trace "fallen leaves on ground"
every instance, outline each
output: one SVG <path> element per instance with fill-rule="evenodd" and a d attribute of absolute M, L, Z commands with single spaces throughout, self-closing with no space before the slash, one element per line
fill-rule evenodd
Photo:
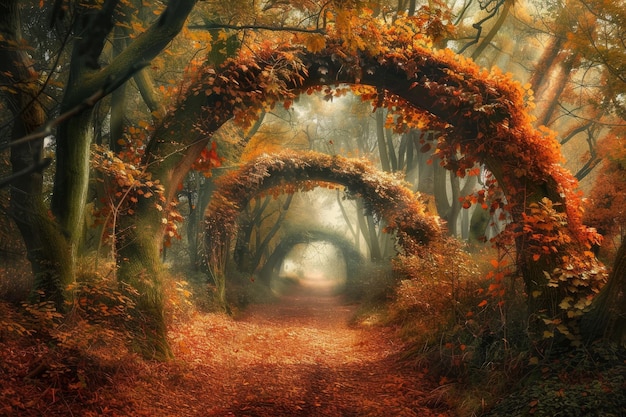
<path fill-rule="evenodd" d="M 252 305 L 237 319 L 220 314 L 199 313 L 173 326 L 169 335 L 177 359 L 167 363 L 143 361 L 133 356 L 121 358 L 114 364 L 89 364 L 102 367 L 100 373 L 106 376 L 101 382 L 85 381 L 85 387 L 68 392 L 24 377 L 33 357 L 40 354 L 32 346 L 3 353 L 6 364 L 1 367 L 0 402 L 9 405 L 0 409 L 24 416 L 57 416 L 62 415 L 101 416 L 396 416 L 449 417 L 436 384 L 423 372 L 397 360 L 402 348 L 392 331 L 383 327 L 349 324 L 356 307 L 343 303 L 341 297 L 324 294 L 308 294 L 300 292 L 286 296 L 274 303 Z"/>

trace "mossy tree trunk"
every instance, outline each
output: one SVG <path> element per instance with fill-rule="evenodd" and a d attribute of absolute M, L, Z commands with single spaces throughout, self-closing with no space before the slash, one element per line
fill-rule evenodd
<path fill-rule="evenodd" d="M 68 255 L 68 248 L 60 229 L 49 216 L 43 197 L 43 171 L 47 165 L 43 157 L 43 134 L 37 138 L 11 146 L 12 179 L 11 184 L 11 215 L 24 239 L 35 280 L 35 294 L 41 291 L 45 298 L 54 302 L 58 310 L 64 307 L 64 288 L 56 284 L 72 273 Z M 13 86 L 12 90 L 4 91 L 13 119 L 13 126 L 10 140 L 13 142 L 37 131 L 43 127 L 47 117 L 40 98 L 39 74 L 32 69 L 34 66 L 25 49 L 19 48 L 21 38 L 18 5 L 19 1 L 13 0 L 0 3 L 0 33 L 2 37 L 0 44 L 0 79 L 3 85 Z"/>
<path fill-rule="evenodd" d="M 82 38 L 75 43 L 72 54 L 69 79 L 61 105 L 61 113 L 66 112 L 81 106 L 85 107 L 77 116 L 61 124 L 57 136 L 57 161 L 52 203 L 52 210 L 68 238 L 72 254 L 76 253 L 76 245 L 80 238 L 84 214 L 83 210 L 89 179 L 89 155 L 94 127 L 89 104 L 114 90 L 135 74 L 148 62 L 159 54 L 180 30 L 195 2 L 191 0 L 174 2 L 168 6 L 156 23 L 141 35 L 123 51 L 118 54 L 108 66 L 101 68 L 98 61 L 105 43 L 105 39 L 114 27 L 114 13 L 116 2 L 112 1 L 105 2 L 101 8 L 96 8 L 85 5 L 79 12 L 81 16 L 75 19 L 76 25 L 72 30 Z"/>
<path fill-rule="evenodd" d="M 114 27 L 115 1 L 107 1 L 100 7 L 84 7 L 80 12 L 82 17 L 76 19 L 75 33 L 82 34 L 72 53 L 70 76 L 61 106 L 62 112 L 82 109 L 76 117 L 71 118 L 60 125 L 57 137 L 57 158 L 52 209 L 69 245 L 70 265 L 74 264 L 77 247 L 81 237 L 85 202 L 89 177 L 89 154 L 94 125 L 90 110 L 95 101 L 109 94 L 133 76 L 162 51 L 179 32 L 197 0 L 171 1 L 157 21 L 124 49 L 106 67 L 101 68 L 98 61 L 105 43 L 105 39 Z M 160 231 L 151 220 L 155 217 L 148 212 L 146 218 L 137 216 L 127 221 L 142 223 L 138 225 L 126 224 L 146 231 L 135 235 L 136 240 L 129 240 L 123 257 L 119 259 L 121 278 L 130 283 L 137 284 L 139 292 L 138 307 L 142 315 L 152 321 L 147 327 L 146 334 L 155 339 L 155 352 L 145 351 L 148 355 L 158 357 L 169 357 L 162 311 L 162 301 L 159 286 L 160 279 L 158 253 L 161 236 L 157 238 L 152 235 Z M 55 284 L 62 289 L 74 279 L 71 267 Z M 151 280 L 153 284 L 143 285 Z"/>
<path fill-rule="evenodd" d="M 183 180 L 200 151 L 207 145 L 209 138 L 201 135 L 194 129 L 194 124 L 201 116 L 206 98 L 191 95 L 174 113 L 167 115 L 156 129 L 147 147 L 144 163 L 153 181 L 158 181 L 165 188 L 160 201 L 156 195 L 149 198 L 138 196 L 139 201 L 134 210 L 134 215 L 127 215 L 119 219 L 116 245 L 118 268 L 118 280 L 134 287 L 139 292 L 138 301 L 138 312 L 142 315 L 143 328 L 140 332 L 139 348 L 144 356 L 162 360 L 170 359 L 172 355 L 167 338 L 167 330 L 164 312 L 164 302 L 162 290 L 164 274 L 161 258 L 161 254 L 168 206 L 175 199 L 177 187 Z M 181 131 L 187 133 L 181 137 Z"/>
<path fill-rule="evenodd" d="M 161 245 L 164 229 L 161 221 L 162 217 L 160 212 L 155 209 L 151 201 L 140 201 L 138 212 L 142 215 L 135 217 L 121 217 L 119 230 L 124 230 L 116 239 L 118 266 L 117 277 L 119 281 L 129 285 L 138 292 L 136 309 L 138 314 L 133 323 L 136 327 L 133 331 L 137 334 L 136 347 L 145 357 L 161 360 L 166 360 L 172 358 L 172 353 L 167 338 L 163 290 L 164 273 L 161 258 Z"/>
<path fill-rule="evenodd" d="M 74 46 L 69 79 L 61 105 L 62 117 L 58 120 L 56 173 L 51 207 L 55 219 L 49 216 L 43 201 L 41 168 L 30 170 L 27 174 L 18 176 L 14 185 L 13 211 L 19 220 L 18 225 L 25 239 L 39 289 L 45 290 L 47 298 L 62 307 L 68 296 L 64 289 L 73 281 L 77 250 L 83 226 L 84 206 L 89 180 L 89 154 L 94 128 L 91 108 L 98 101 L 124 83 L 164 49 L 179 32 L 197 0 L 171 1 L 154 25 L 140 35 L 122 51 L 105 68 L 100 67 L 99 60 L 106 38 L 114 27 L 116 1 L 107 1 L 102 4 L 83 5 L 76 10 L 74 33 L 80 35 Z M 138 304 L 140 314 L 147 319 L 145 334 L 154 339 L 155 348 L 149 354 L 156 357 L 169 357 L 169 351 L 165 337 L 165 326 L 162 313 L 162 296 L 159 286 L 160 279 L 159 244 L 163 230 L 158 227 L 160 219 L 148 211 L 145 218 L 137 216 L 126 221 L 126 225 L 143 230 L 125 249 L 124 257 L 120 258 L 120 276 L 137 285 L 139 291 Z M 12 96 L 14 114 L 19 115 L 14 126 L 14 138 L 19 138 L 39 128 L 46 120 L 37 100 L 33 100 L 37 76 L 28 70 L 32 67 L 25 52 L 10 48 L 2 48 L 0 52 L 7 55 L 2 64 L 14 67 L 2 75 L 13 74 L 7 85 L 20 84 L 31 90 L 18 92 Z M 12 147 L 13 171 L 19 172 L 41 163 L 42 139 Z M 2 2 L 2 33 L 6 40 L 17 40 L 19 23 L 16 1 Z"/>
<path fill-rule="evenodd" d="M 118 229 L 124 232 L 117 240 L 118 280 L 130 284 L 139 291 L 138 307 L 144 319 L 144 333 L 145 338 L 139 347 L 144 355 L 157 359 L 169 359 L 172 355 L 167 338 L 162 288 L 164 275 L 161 259 L 161 253 L 165 228 L 164 224 L 167 214 L 157 208 L 157 204 L 166 210 L 175 199 L 178 185 L 182 183 L 197 157 L 210 141 L 210 135 L 198 132 L 196 124 L 207 114 L 204 106 L 212 104 L 202 95 L 195 95 L 191 91 L 174 111 L 164 116 L 149 141 L 143 163 L 153 181 L 158 180 L 164 188 L 163 201 L 141 198 L 133 216 L 127 216 L 120 221 Z M 230 117 L 226 114 L 224 118 L 214 122 L 212 133 Z M 197 210 L 203 210 L 207 203 L 203 196 L 199 198 Z M 211 55 L 210 60 L 224 60 L 223 56 L 218 57 Z M 148 91 L 147 86 L 143 86 L 142 91 Z M 233 49 L 228 49 L 226 53 L 231 54 Z M 187 1 L 189 6 L 196 1 Z"/>

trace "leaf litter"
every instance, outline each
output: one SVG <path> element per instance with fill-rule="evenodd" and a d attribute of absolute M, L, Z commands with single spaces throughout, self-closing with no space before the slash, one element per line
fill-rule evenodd
<path fill-rule="evenodd" d="M 251 305 L 235 319 L 223 314 L 197 312 L 183 320 L 175 320 L 170 331 L 170 339 L 175 356 L 174 360 L 166 363 L 146 361 L 130 356 L 117 358 L 117 362 L 100 371 L 106 374 L 106 381 L 75 392 L 58 391 L 54 397 L 50 395 L 50 387 L 33 385 L 13 375 L 12 386 L 6 380 L 0 386 L 16 403 L 22 397 L 31 397 L 27 404 L 17 408 L 23 416 L 47 415 L 118 416 L 236 416 L 245 417 L 286 416 L 392 416 L 448 417 L 452 415 L 438 393 L 438 384 L 424 371 L 399 360 L 403 347 L 391 328 L 354 323 L 353 317 L 357 306 L 346 304 L 339 295 L 296 292 L 285 296 L 273 303 Z"/>

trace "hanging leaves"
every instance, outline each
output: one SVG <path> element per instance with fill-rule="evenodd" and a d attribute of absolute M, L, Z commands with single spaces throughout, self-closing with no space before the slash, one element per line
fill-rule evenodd
<path fill-rule="evenodd" d="M 222 159 L 218 156 L 217 149 L 217 143 L 213 141 L 210 149 L 204 148 L 201 152 L 199 156 L 196 160 L 192 165 L 192 169 L 198 171 L 202 172 L 205 177 L 210 177 L 212 174 L 212 169 L 216 167 L 220 167 L 222 163 Z"/>

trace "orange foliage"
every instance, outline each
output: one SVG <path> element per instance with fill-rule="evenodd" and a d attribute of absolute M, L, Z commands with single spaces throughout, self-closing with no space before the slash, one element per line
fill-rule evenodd
<path fill-rule="evenodd" d="M 532 108 L 532 90 L 496 69 L 488 71 L 449 50 L 433 50 L 425 29 L 431 21 L 427 19 L 398 19 L 392 28 L 384 27 L 365 13 L 359 16 L 338 10 L 332 13 L 333 24 L 328 25 L 324 46 L 319 42 L 312 48 L 316 53 L 306 50 L 307 39 L 300 37 L 303 46 L 282 40 L 263 40 L 217 69 L 204 68 L 198 78 L 202 83 L 192 86 L 192 93 L 207 95 L 209 114 L 198 127 L 209 135 L 231 117 L 245 129 L 256 119 L 259 106 L 273 107 L 276 102 L 291 102 L 300 91 L 323 91 L 328 99 L 346 92 L 346 87 L 332 88 L 329 83 L 345 83 L 379 107 L 385 107 L 396 112 L 388 124 L 399 130 L 410 128 L 433 129 L 440 133 L 435 142 L 423 142 L 423 148 L 433 147 L 441 165 L 461 176 L 473 173 L 477 166 L 487 166 L 505 194 L 492 207 L 502 207 L 511 214 L 512 222 L 497 243 L 503 245 L 516 243 L 522 267 L 528 267 L 548 250 L 550 261 L 545 272 L 552 275 L 554 267 L 563 269 L 568 266 L 560 254 L 570 253 L 581 260 L 579 266 L 594 269 L 594 260 L 588 260 L 585 254 L 599 239 L 597 233 L 583 224 L 580 193 L 574 176 L 561 166 L 562 157 L 555 133 L 545 128 L 533 128 L 534 119 L 527 111 Z M 528 204 L 539 201 L 548 196 L 551 209 L 563 214 L 554 225 L 556 229 L 546 234 L 542 228 L 544 219 Z M 475 195 L 463 200 L 466 207 L 476 203 L 484 205 L 489 201 L 484 195 Z M 602 283 L 601 275 L 591 274 L 588 289 L 593 293 Z M 416 219 L 392 219 L 389 226 L 398 230 Z M 251 172 L 250 181 L 264 182 L 266 173 Z M 559 283 L 565 290 L 571 283 L 568 277 Z M 489 197 L 496 195 L 494 182 L 487 191 Z M 246 194 L 244 185 L 240 184 L 240 192 Z M 364 83 L 378 88 L 363 88 Z"/>
<path fill-rule="evenodd" d="M 197 171 L 201 171 L 205 177 L 211 177 L 211 169 L 217 167 L 221 167 L 222 160 L 217 153 L 217 143 L 212 141 L 211 149 L 204 148 L 201 152 L 199 157 L 192 165 L 192 169 Z"/>
<path fill-rule="evenodd" d="M 585 218 L 590 225 L 598 229 L 600 233 L 604 235 L 608 242 L 616 238 L 621 241 L 626 233 L 624 226 L 626 222 L 626 180 L 626 148 L 618 136 L 610 135 L 599 144 L 599 153 L 604 162 L 601 166 L 594 186 L 590 193 Z"/>

